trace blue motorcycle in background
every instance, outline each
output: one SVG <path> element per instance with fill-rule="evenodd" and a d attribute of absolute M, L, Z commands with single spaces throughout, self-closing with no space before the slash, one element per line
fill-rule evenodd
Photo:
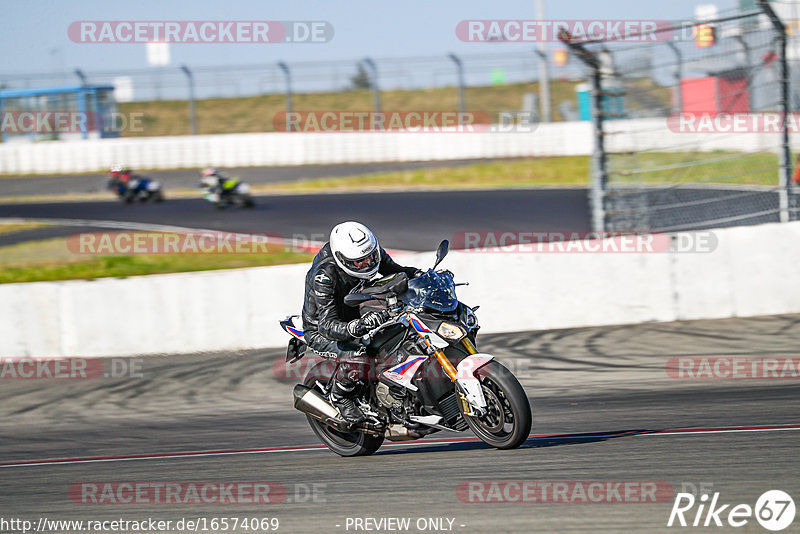
<path fill-rule="evenodd" d="M 159 181 L 154 180 L 148 177 L 122 172 L 115 173 L 112 171 L 107 187 L 116 193 L 121 200 L 127 203 L 152 201 L 155 202 L 162 202 L 164 198 L 162 187 Z"/>

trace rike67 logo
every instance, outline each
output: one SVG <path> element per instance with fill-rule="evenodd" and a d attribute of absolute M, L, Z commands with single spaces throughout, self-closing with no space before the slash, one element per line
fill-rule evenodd
<path fill-rule="evenodd" d="M 717 526 L 741 527 L 746 525 L 754 518 L 764 528 L 770 531 L 781 531 L 791 525 L 795 517 L 795 504 L 790 495 L 780 490 L 770 490 L 760 495 L 753 508 L 748 504 L 724 504 L 719 502 L 720 492 L 715 492 L 709 501 L 709 494 L 704 494 L 697 498 L 692 493 L 677 493 L 667 524 L 668 527 L 676 526 L 685 527 L 706 527 Z"/>

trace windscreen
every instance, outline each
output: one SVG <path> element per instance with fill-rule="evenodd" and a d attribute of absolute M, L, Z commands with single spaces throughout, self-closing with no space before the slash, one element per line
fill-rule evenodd
<path fill-rule="evenodd" d="M 408 290 L 403 296 L 403 301 L 409 306 L 443 312 L 451 312 L 455 310 L 458 304 L 452 274 L 448 271 L 437 272 L 433 270 L 429 270 L 423 275 L 408 281 Z"/>

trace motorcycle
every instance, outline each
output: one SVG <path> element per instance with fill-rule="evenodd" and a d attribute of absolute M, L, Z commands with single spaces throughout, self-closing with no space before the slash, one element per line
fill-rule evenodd
<path fill-rule="evenodd" d="M 108 188 L 115 191 L 119 199 L 127 203 L 131 203 L 135 201 L 145 202 L 149 200 L 156 202 L 160 202 L 164 201 L 164 195 L 160 182 L 144 176 L 131 176 L 127 181 L 113 178 L 108 181 Z"/>
<path fill-rule="evenodd" d="M 364 423 L 349 424 L 329 400 L 333 379 L 341 363 L 332 355 L 317 354 L 322 359 L 309 370 L 302 384 L 297 384 L 293 389 L 294 407 L 305 414 L 313 431 L 330 450 L 343 457 L 374 454 L 386 439 L 393 441 L 413 440 L 440 431 L 460 432 L 470 429 L 484 442 L 499 449 L 512 449 L 520 446 L 529 437 L 532 421 L 531 408 L 526 394 L 515 376 L 490 354 L 478 352 L 475 339 L 479 327 L 475 310 L 456 299 L 456 284 L 449 270 L 435 270 L 447 254 L 449 243 L 445 240 L 439 245 L 434 266 L 422 275 L 409 280 L 405 273 L 394 274 L 358 286 L 343 299 L 346 306 L 359 306 L 362 314 L 372 309 L 386 309 L 390 315 L 388 320 L 359 339 L 372 364 L 368 376 L 362 377 L 354 400 L 367 418 Z M 279 323 L 291 337 L 285 359 L 292 364 L 307 354 L 302 328 L 296 323 L 298 316 L 290 316 Z"/>
<path fill-rule="evenodd" d="M 215 177 L 210 180 L 200 182 L 199 187 L 205 188 L 204 198 L 215 205 L 219 209 L 224 209 L 230 206 L 238 206 L 246 208 L 253 208 L 255 204 L 250 192 L 250 186 L 246 183 L 242 182 L 235 178 L 226 179 L 220 186 Z"/>

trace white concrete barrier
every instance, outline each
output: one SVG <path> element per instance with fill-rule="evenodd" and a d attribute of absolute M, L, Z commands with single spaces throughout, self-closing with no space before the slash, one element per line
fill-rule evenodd
<path fill-rule="evenodd" d="M 458 287 L 459 297 L 469 305 L 482 305 L 478 313 L 484 333 L 490 333 L 658 321 L 731 317 L 800 312 L 800 284 L 793 283 L 800 260 L 800 222 L 716 230 L 717 248 L 709 253 L 647 253 L 643 254 L 452 252 L 441 266 L 451 269 L 458 280 L 471 282 L 470 286 Z M 309 265 L 283 266 L 98 280 L 0 285 L 0 357 L 108 356 L 153 353 L 171 353 L 283 346 L 288 340 L 277 324 L 280 319 L 301 310 L 304 277 Z M 427 268 L 432 263 L 433 253 L 403 255 L 400 262 Z"/>
<path fill-rule="evenodd" d="M 32 143 L 16 142 L 0 143 L 0 173 L 73 173 L 105 170 L 114 163 L 123 163 L 141 169 L 201 168 L 209 165 L 226 167 L 416 161 L 578 155 L 591 155 L 593 144 L 592 125 L 587 121 L 540 124 L 531 132 L 434 133 L 380 132 L 350 133 L 267 133 L 73 140 Z M 616 120 L 607 122 L 606 148 L 613 151 L 654 150 L 740 151 L 744 152 L 777 151 L 779 134 L 739 133 L 725 134 L 677 133 L 669 129 L 666 118 Z M 792 140 L 796 149 L 800 148 L 800 137 Z"/>
<path fill-rule="evenodd" d="M 533 132 L 517 133 L 407 133 L 401 132 L 329 133 L 260 133 L 161 137 L 73 140 L 33 143 L 14 142 L 0 144 L 0 173 L 70 173 L 102 170 L 119 161 L 136 168 L 154 169 L 197 168 L 211 165 L 227 167 L 443 160 L 590 154 L 592 145 L 591 126 L 588 122 L 541 124 Z"/>

